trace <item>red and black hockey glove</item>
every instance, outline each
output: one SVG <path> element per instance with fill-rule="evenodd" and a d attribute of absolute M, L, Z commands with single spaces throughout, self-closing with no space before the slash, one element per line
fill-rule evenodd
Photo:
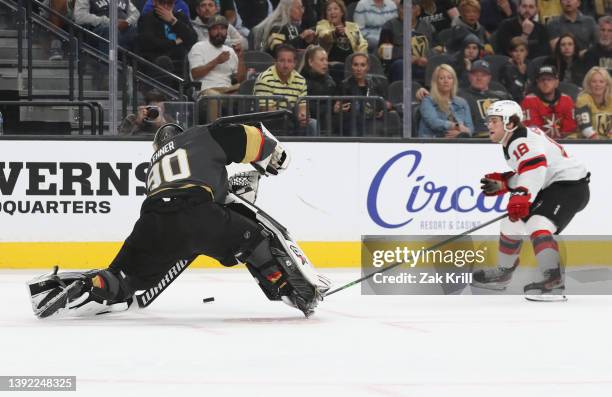
<path fill-rule="evenodd" d="M 487 196 L 493 196 L 505 194 L 509 189 L 508 184 L 508 180 L 516 173 L 510 171 L 503 173 L 493 173 L 487 174 L 480 180 L 481 184 L 481 189 L 483 190 L 483 194 Z"/>
<path fill-rule="evenodd" d="M 524 218 L 529 215 L 530 207 L 531 203 L 530 202 L 531 194 L 516 194 L 511 196 L 507 207 L 507 211 L 510 221 L 515 222 Z"/>

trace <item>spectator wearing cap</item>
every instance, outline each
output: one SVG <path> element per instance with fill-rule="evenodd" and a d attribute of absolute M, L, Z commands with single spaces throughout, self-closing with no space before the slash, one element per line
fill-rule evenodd
<path fill-rule="evenodd" d="M 511 41 L 516 37 L 521 37 L 527 41 L 528 59 L 532 59 L 539 56 L 548 55 L 550 52 L 549 39 L 547 31 L 545 26 L 535 19 L 538 13 L 537 4 L 537 0 L 519 0 L 518 11 L 518 15 L 512 18 L 503 20 L 499 26 L 497 36 L 497 43 L 501 54 L 511 56 Z"/>
<path fill-rule="evenodd" d="M 225 45 L 229 25 L 227 19 L 220 15 L 214 15 L 208 19 L 208 40 L 200 41 L 193 46 L 188 56 L 192 80 L 202 82 L 200 95 L 208 96 L 235 93 L 238 89 L 241 82 L 245 80 L 246 74 L 246 68 L 242 51 L 240 46 L 232 47 Z M 214 121 L 218 116 L 218 100 L 209 100 L 208 105 L 208 121 Z M 232 84 L 232 78 L 235 80 L 236 84 Z"/>
<path fill-rule="evenodd" d="M 492 76 L 489 63 L 484 60 L 477 60 L 472 65 L 468 74 L 469 84 L 467 88 L 460 89 L 458 95 L 466 100 L 470 108 L 471 116 L 474 126 L 474 131 L 473 136 L 488 136 L 488 129 L 485 124 L 487 110 L 492 103 L 499 100 L 511 99 L 509 95 L 503 91 L 491 90 L 489 86 L 491 81 Z"/>
<path fill-rule="evenodd" d="M 197 16 L 192 20 L 192 24 L 198 36 L 198 41 L 207 41 L 209 36 L 208 27 L 209 18 L 219 14 L 219 9 L 215 0 L 199 0 L 196 9 Z M 248 42 L 231 24 L 228 25 L 227 38 L 225 44 L 229 46 L 240 45 L 241 49 L 248 49 Z"/>
<path fill-rule="evenodd" d="M 566 33 L 571 33 L 575 37 L 579 47 L 583 49 L 587 48 L 593 43 L 597 43 L 597 25 L 593 17 L 585 15 L 579 10 L 581 0 L 560 0 L 562 8 L 562 13 L 559 17 L 554 17 L 547 25 L 550 41 L 550 48 L 554 49 L 560 37 Z"/>
<path fill-rule="evenodd" d="M 173 12 L 175 0 L 153 0 L 154 11 L 143 15 L 140 19 L 138 25 L 138 43 L 140 54 L 146 59 L 155 63 L 162 68 L 177 75 L 182 75 L 183 63 L 185 57 L 191 48 L 197 41 L 197 36 L 187 16 L 181 12 Z"/>
<path fill-rule="evenodd" d="M 510 62 L 504 64 L 501 69 L 499 80 L 505 87 L 512 97 L 513 100 L 519 103 L 523 100 L 527 87 L 528 76 L 527 71 L 529 63 L 527 59 L 528 55 L 528 46 L 527 41 L 521 36 L 517 36 L 512 39 L 510 43 Z"/>
<path fill-rule="evenodd" d="M 540 127 L 548 136 L 554 139 L 561 139 L 571 134 L 576 131 L 577 124 L 574 118 L 574 102 L 571 97 L 560 92 L 558 88 L 559 82 L 557 71 L 555 66 L 551 65 L 543 65 L 538 70 L 536 76 L 536 87 L 534 93 L 527 95 L 521 103 L 525 115 L 524 125 L 529 126 Z"/>
<path fill-rule="evenodd" d="M 461 49 L 455 53 L 454 60 L 452 65 L 456 73 L 459 80 L 459 87 L 465 87 L 469 85 L 469 72 L 471 69 L 473 63 L 483 58 L 484 54 L 484 48 L 482 43 L 478 38 L 478 37 L 472 34 L 467 34 L 463 41 L 463 45 Z"/>
<path fill-rule="evenodd" d="M 611 75 L 612 73 L 612 15 L 608 15 L 600 18 L 598 22 L 599 32 L 599 38 L 598 42 L 588 49 L 584 55 L 584 61 L 586 69 L 589 70 L 595 66 L 606 68 Z"/>
<path fill-rule="evenodd" d="M 391 0 L 360 0 L 355 8 L 354 19 L 368 43 L 368 47 L 373 50 L 377 48 L 381 29 L 385 22 L 398 17 L 398 12 L 396 4 Z"/>
<path fill-rule="evenodd" d="M 479 22 L 481 11 L 481 6 L 479 1 L 475 0 L 462 0 L 459 4 L 459 9 L 460 15 L 453 20 L 452 25 L 452 38 L 449 43 L 445 43 L 449 52 L 454 52 L 460 49 L 463 40 L 469 33 L 476 35 L 481 42 L 485 47 L 485 52 L 489 54 L 493 54 L 493 50 L 488 41 L 488 37 L 485 29 Z"/>

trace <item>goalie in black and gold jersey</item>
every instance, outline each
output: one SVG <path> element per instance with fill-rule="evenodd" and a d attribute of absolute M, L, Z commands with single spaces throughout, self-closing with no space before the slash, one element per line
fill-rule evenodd
<path fill-rule="evenodd" d="M 281 300 L 299 309 L 308 317 L 329 287 L 329 281 L 319 276 L 284 228 L 246 200 L 240 198 L 230 188 L 226 166 L 231 163 L 251 163 L 261 174 L 276 174 L 288 166 L 288 154 L 274 137 L 263 125 L 230 124 L 218 122 L 212 125 L 195 127 L 184 131 L 177 124 L 167 124 L 158 130 L 154 139 L 154 149 L 147 178 L 147 197 L 142 205 L 140 217 L 117 255 L 108 268 L 81 273 L 69 272 L 43 276 L 28 283 L 35 315 L 42 318 L 64 313 L 75 315 L 87 315 L 126 310 L 132 302 L 135 292 L 149 289 L 158 284 L 178 261 L 185 260 L 187 264 L 200 254 L 212 257 L 228 267 L 244 262 L 270 300 Z"/>

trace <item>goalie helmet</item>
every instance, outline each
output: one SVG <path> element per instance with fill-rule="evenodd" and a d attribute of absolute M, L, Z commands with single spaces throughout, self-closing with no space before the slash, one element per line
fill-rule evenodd
<path fill-rule="evenodd" d="M 184 132 L 184 129 L 179 125 L 175 123 L 168 123 L 161 126 L 157 131 L 154 137 L 153 144 L 154 150 L 158 150 L 160 148 L 167 142 L 176 136 Z"/>

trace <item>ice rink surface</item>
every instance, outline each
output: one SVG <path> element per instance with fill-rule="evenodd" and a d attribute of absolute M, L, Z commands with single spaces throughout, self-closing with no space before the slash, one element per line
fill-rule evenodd
<path fill-rule="evenodd" d="M 310 396 L 452 397 L 467 396 L 573 396 L 612 396 L 612 296 L 571 296 L 566 303 L 529 303 L 519 296 L 362 296 L 357 286 L 330 296 L 311 319 L 280 302 L 268 302 L 246 270 L 218 269 L 212 270 L 187 270 L 150 308 L 84 319 L 39 320 L 33 317 L 24 282 L 41 271 L 0 271 L 0 375 L 77 375 L 77 392 L 1 393 L 9 395 L 158 396 Z M 358 270 L 324 270 L 339 285 L 359 277 Z M 202 299 L 213 295 L 216 301 L 202 304 Z"/>

